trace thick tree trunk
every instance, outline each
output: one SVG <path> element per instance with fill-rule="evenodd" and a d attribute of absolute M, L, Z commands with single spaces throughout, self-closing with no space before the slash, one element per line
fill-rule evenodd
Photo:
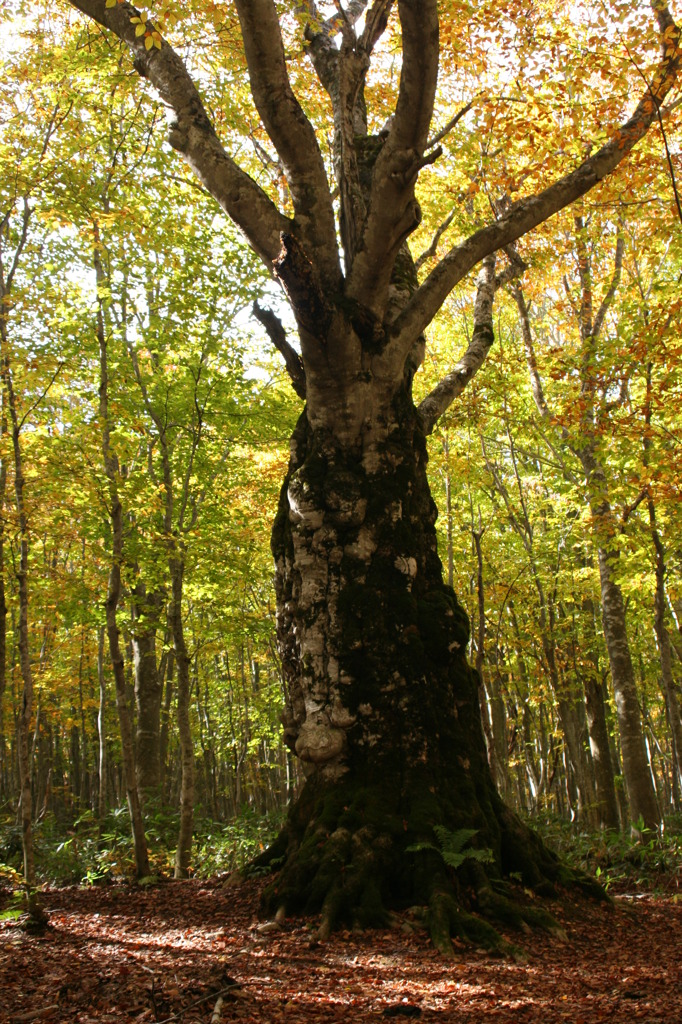
<path fill-rule="evenodd" d="M 519 871 L 527 885 L 538 886 L 561 877 L 561 866 L 503 804 L 492 782 L 481 725 L 476 676 L 465 661 L 469 622 L 452 589 L 443 582 L 434 526 L 437 512 L 427 484 L 425 439 L 411 399 L 403 389 L 387 409 L 382 434 L 368 445 L 342 446 L 332 429 L 312 429 L 304 412 L 292 438 L 290 463 L 273 532 L 278 608 L 278 637 L 288 691 L 284 738 L 303 763 L 307 781 L 273 854 L 286 854 L 285 866 L 267 895 L 270 908 L 322 910 L 322 937 L 340 916 L 363 923 L 376 923 L 389 905 L 430 904 L 433 941 L 446 949 L 449 931 L 490 940 L 479 921 L 478 932 L 456 901 L 464 898 L 463 886 L 457 893 L 438 852 L 409 850 L 415 844 L 434 842 L 434 827 L 476 829 L 475 846 L 493 851 L 494 865 L 485 870 L 481 862 L 468 859 L 468 881 L 477 893 L 472 905 L 491 915 L 500 909 L 488 879 Z"/>

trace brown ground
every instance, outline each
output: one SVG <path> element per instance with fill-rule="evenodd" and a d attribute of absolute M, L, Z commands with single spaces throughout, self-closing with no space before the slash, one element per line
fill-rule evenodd
<path fill-rule="evenodd" d="M 210 1024 L 220 991 L 226 989 L 219 1022 L 283 1022 L 303 1024 L 376 1021 L 419 1017 L 426 1024 L 504 1024 L 534 1022 L 679 1024 L 682 1020 L 682 899 L 619 895 L 615 908 L 576 901 L 550 907 L 571 938 L 567 945 L 539 933 L 521 937 L 529 959 L 524 963 L 501 960 L 481 951 L 458 947 L 454 959 L 446 960 L 434 953 L 424 932 L 406 933 L 401 927 L 358 935 L 342 931 L 317 949 L 309 945 L 311 922 L 300 919 L 285 923 L 283 930 L 257 931 L 258 882 L 227 890 L 215 882 L 168 882 L 147 891 L 124 886 L 50 889 L 42 896 L 51 926 L 43 935 L 30 935 L 9 924 L 0 925 L 0 1024 L 36 1021 L 83 1024 L 182 1020 L 185 1024 Z"/>

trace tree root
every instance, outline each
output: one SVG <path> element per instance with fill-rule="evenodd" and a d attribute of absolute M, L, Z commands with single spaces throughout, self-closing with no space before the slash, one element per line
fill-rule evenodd
<path fill-rule="evenodd" d="M 497 819 L 501 837 L 490 864 L 472 854 L 456 868 L 448 866 L 443 853 L 428 840 L 428 831 L 409 831 L 405 818 L 376 805 L 336 799 L 305 808 L 297 827 L 295 813 L 274 845 L 254 863 L 261 870 L 269 864 L 283 865 L 264 892 L 264 910 L 281 924 L 285 915 L 294 913 L 319 914 L 319 923 L 311 942 L 324 942 L 340 924 L 357 929 L 388 926 L 393 911 L 404 912 L 416 906 L 425 907 L 424 920 L 435 948 L 444 956 L 453 956 L 453 938 L 518 960 L 523 958 L 523 950 L 506 936 L 507 932 L 527 933 L 540 928 L 558 941 L 567 942 L 566 932 L 547 910 L 528 901 L 538 895 L 556 895 L 558 885 L 601 900 L 608 898 L 595 881 L 564 866 L 518 818 L 503 808 Z"/>

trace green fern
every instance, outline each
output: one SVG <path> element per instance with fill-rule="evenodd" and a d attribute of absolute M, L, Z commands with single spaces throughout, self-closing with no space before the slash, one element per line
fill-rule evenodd
<path fill-rule="evenodd" d="M 463 829 L 452 831 L 441 825 L 435 825 L 434 832 L 438 840 L 439 846 L 428 843 L 419 843 L 409 846 L 405 852 L 416 852 L 431 850 L 440 854 L 446 864 L 455 869 L 459 868 L 467 859 L 488 863 L 494 861 L 492 849 L 464 849 L 477 833 L 479 830 L 469 829 Z"/>

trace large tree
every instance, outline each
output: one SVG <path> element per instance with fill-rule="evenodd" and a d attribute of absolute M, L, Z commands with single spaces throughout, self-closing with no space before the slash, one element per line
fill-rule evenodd
<path fill-rule="evenodd" d="M 277 202 L 231 156 L 187 67 L 152 17 L 119 0 L 71 0 L 74 6 L 128 46 L 137 72 L 151 83 L 174 116 L 168 139 L 235 223 L 285 291 L 297 326 L 301 352 L 291 346 L 277 317 L 262 309 L 258 314 L 285 358 L 293 383 L 306 404 L 291 439 L 291 458 L 272 535 L 278 607 L 278 640 L 288 691 L 284 735 L 304 765 L 307 780 L 278 848 L 284 864 L 270 890 L 271 906 L 282 913 L 302 907 L 322 911 L 321 936 L 343 915 L 362 922 L 377 921 L 391 902 L 429 903 L 433 938 L 444 949 L 451 931 L 471 933 L 471 918 L 461 911 L 462 894 L 436 850 L 409 848 L 433 844 L 433 830 L 456 845 L 464 827 L 479 831 L 475 842 L 493 852 L 492 864 L 467 858 L 468 885 L 477 908 L 493 915 L 509 912 L 489 882 L 518 871 L 528 885 L 541 886 L 561 878 L 560 865 L 502 803 L 491 780 L 481 728 L 475 675 L 466 662 L 469 622 L 453 591 L 443 582 L 435 531 L 436 508 L 426 479 L 426 435 L 482 362 L 493 340 L 492 309 L 495 290 L 514 270 L 496 268 L 496 254 L 592 188 L 618 165 L 658 117 L 679 71 L 679 32 L 664 2 L 651 0 L 662 52 L 633 112 L 599 148 L 582 139 L 578 150 L 589 155 L 545 188 L 513 201 L 501 194 L 493 198 L 494 216 L 452 247 L 420 282 L 406 242 L 422 218 L 414 190 L 421 171 L 439 159 L 441 133 L 432 128 L 435 103 L 442 111 L 456 88 L 449 72 L 438 89 L 439 19 L 453 14 L 435 0 L 351 0 L 344 4 L 236 0 L 224 10 L 230 40 L 239 32 L 253 100 L 286 184 Z M 455 369 L 417 406 L 412 397 L 412 379 L 424 356 L 424 333 L 450 293 L 479 263 L 474 331 L 469 348 Z M 310 118 L 293 88 L 283 36 L 302 42 L 326 99 Z M 399 66 L 399 84 L 390 119 L 378 115 L 371 105 L 381 93 L 369 76 L 373 55 L 378 76 Z M 209 13 L 197 2 L 184 16 L 211 29 Z M 330 137 L 333 183 L 322 150 Z M 458 62 L 444 45 L 449 68 Z"/>

